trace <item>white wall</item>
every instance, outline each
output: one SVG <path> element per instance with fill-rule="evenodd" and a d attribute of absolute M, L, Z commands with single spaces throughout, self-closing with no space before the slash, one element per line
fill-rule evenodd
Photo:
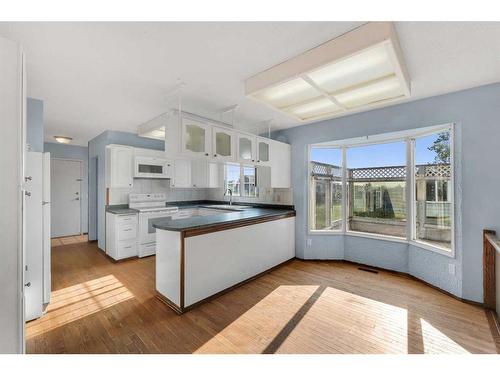
<path fill-rule="evenodd" d="M 21 194 L 19 185 L 22 177 L 21 156 L 22 147 L 20 143 L 22 131 L 22 103 L 21 76 L 22 76 L 19 46 L 0 37 L 0 122 L 2 131 L 0 139 L 0 175 L 2 176 L 0 200 L 0 299 L 1 303 L 0 314 L 0 353 L 22 353 L 24 339 L 22 334 L 23 320 L 21 298 L 22 273 L 20 265 L 22 260 L 21 253 L 20 229 L 21 221 Z"/>

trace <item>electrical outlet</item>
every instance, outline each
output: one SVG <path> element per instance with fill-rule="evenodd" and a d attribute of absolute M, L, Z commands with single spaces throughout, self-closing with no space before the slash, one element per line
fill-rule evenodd
<path fill-rule="evenodd" d="M 310 246 L 312 245 L 312 239 L 308 238 L 310 239 L 307 239 L 307 245 Z"/>
<path fill-rule="evenodd" d="M 451 263 L 448 264 L 449 268 L 448 266 L 449 270 L 449 274 L 454 275 L 455 273 L 455 265 Z"/>

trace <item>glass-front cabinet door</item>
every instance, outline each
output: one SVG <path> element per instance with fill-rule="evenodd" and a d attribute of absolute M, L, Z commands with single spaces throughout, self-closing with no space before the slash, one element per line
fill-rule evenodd
<path fill-rule="evenodd" d="M 238 134 L 238 152 L 237 150 L 238 156 L 238 160 L 241 162 L 248 162 L 252 163 L 256 162 L 255 138 L 255 136 L 244 134 Z"/>
<path fill-rule="evenodd" d="M 198 121 L 182 118 L 182 135 L 181 140 L 183 153 L 209 158 L 211 154 L 211 126 Z"/>
<path fill-rule="evenodd" d="M 213 139 L 212 148 L 213 153 L 212 157 L 217 160 L 234 160 L 235 153 L 234 140 L 234 132 L 230 130 L 224 128 L 218 127 L 212 127 L 212 141 Z"/>
<path fill-rule="evenodd" d="M 258 138 L 257 141 L 258 157 L 257 162 L 265 165 L 270 164 L 270 142 L 264 138 Z"/>

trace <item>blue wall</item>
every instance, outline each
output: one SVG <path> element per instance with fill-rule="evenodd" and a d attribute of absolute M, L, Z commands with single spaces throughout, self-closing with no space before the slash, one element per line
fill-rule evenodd
<path fill-rule="evenodd" d="M 116 144 L 125 145 L 142 148 L 146 148 L 158 150 L 164 150 L 164 142 L 162 141 L 140 137 L 135 134 L 131 133 L 115 131 L 106 131 L 89 141 L 88 151 L 89 150 L 88 158 L 89 162 L 89 240 L 98 240 L 98 245 L 101 249 L 105 249 L 105 199 L 106 195 L 105 178 L 105 146 L 111 144 Z"/>
<path fill-rule="evenodd" d="M 39 152 L 44 152 L 44 134 L 43 111 L 43 101 L 41 100 L 31 98 L 27 98 L 26 119 L 26 138 L 27 142 L 30 146 L 32 151 Z"/>
<path fill-rule="evenodd" d="M 274 133 L 273 138 L 287 141 L 292 147 L 292 182 L 297 213 L 296 249 L 298 258 L 342 258 L 407 272 L 463 298 L 479 302 L 483 301 L 482 280 L 482 229 L 488 228 L 500 231 L 500 201 L 497 197 L 500 187 L 500 148 L 497 143 L 500 138 L 500 83 L 485 86 L 429 98 L 297 127 Z M 457 211 L 456 254 L 454 259 L 407 244 L 345 236 L 340 237 L 307 235 L 307 144 L 404 130 L 455 122 L 457 129 L 455 143 L 457 149 L 456 166 L 456 205 Z M 455 275 L 448 273 L 449 263 L 456 265 Z M 306 245 L 309 237 L 312 241 L 311 246 Z"/>
<path fill-rule="evenodd" d="M 88 147 L 55 143 L 46 143 L 44 145 L 44 152 L 50 152 L 52 158 L 57 158 L 77 160 L 83 161 L 83 165 L 81 189 L 81 231 L 84 233 L 88 232 Z"/>

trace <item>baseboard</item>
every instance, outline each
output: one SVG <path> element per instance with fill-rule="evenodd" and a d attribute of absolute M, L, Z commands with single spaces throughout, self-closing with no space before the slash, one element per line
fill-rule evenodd
<path fill-rule="evenodd" d="M 454 294 L 436 286 L 413 275 L 409 274 L 405 272 L 397 271 L 376 266 L 374 266 L 363 263 L 342 259 L 306 259 L 296 258 L 297 260 L 302 261 L 321 261 L 342 263 L 346 263 L 367 268 L 387 272 L 396 275 L 409 278 L 420 282 L 449 296 L 462 302 L 470 304 L 481 307 L 485 307 L 483 303 L 478 302 L 462 298 Z"/>

